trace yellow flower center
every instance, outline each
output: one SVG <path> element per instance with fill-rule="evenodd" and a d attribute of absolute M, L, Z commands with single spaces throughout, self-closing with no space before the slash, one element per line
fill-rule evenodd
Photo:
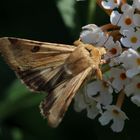
<path fill-rule="evenodd" d="M 121 79 L 124 80 L 126 79 L 126 74 L 125 73 L 121 73 L 120 76 Z"/>
<path fill-rule="evenodd" d="M 113 49 L 109 50 L 110 53 L 114 55 L 118 52 L 117 51 L 116 48 L 111 48 Z"/>
<path fill-rule="evenodd" d="M 131 36 L 131 41 L 132 43 L 136 43 L 138 39 L 136 38 L 138 37 L 133 36 L 132 38 Z"/>
<path fill-rule="evenodd" d="M 140 89 L 140 83 L 137 83 L 136 87 L 139 89 Z"/>
<path fill-rule="evenodd" d="M 119 115 L 119 111 L 115 109 L 112 110 L 113 114 L 118 115 Z"/>
<path fill-rule="evenodd" d="M 130 19 L 129 17 L 125 19 L 125 24 L 128 25 L 132 24 L 132 22 L 131 17 Z"/>
<path fill-rule="evenodd" d="M 117 0 L 114 0 L 114 3 L 117 3 Z"/>

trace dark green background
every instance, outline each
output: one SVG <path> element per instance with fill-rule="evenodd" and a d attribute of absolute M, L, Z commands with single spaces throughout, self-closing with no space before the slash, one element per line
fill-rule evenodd
<path fill-rule="evenodd" d="M 15 75 L 13 71 L 7 66 L 0 56 L 0 140 L 72 140 L 77 139 L 100 140 L 104 139 L 113 140 L 131 140 L 135 139 L 140 136 L 139 134 L 140 128 L 140 112 L 137 107 L 126 100 L 124 108 L 129 116 L 131 121 L 127 121 L 123 132 L 117 134 L 112 132 L 109 127 L 103 127 L 99 124 L 97 119 L 91 120 L 86 117 L 86 112 L 76 113 L 73 109 L 72 104 L 65 116 L 64 119 L 58 128 L 54 129 L 50 128 L 47 124 L 47 120 L 44 120 L 40 115 L 38 106 L 44 95 L 34 93 L 30 93 L 28 89 L 17 80 Z M 66 2 L 74 3 L 73 0 L 32 0 L 0 0 L 0 36 L 11 36 L 29 39 L 51 42 L 70 44 L 75 40 L 78 39 L 82 26 L 88 23 L 95 23 L 99 25 L 102 25 L 109 22 L 109 18 L 100 8 L 95 6 L 95 0 L 87 0 L 83 2 L 78 2 L 71 6 Z M 69 7 L 69 11 L 67 8 L 64 9 L 58 8 L 57 3 L 59 2 L 63 5 L 62 7 Z"/>

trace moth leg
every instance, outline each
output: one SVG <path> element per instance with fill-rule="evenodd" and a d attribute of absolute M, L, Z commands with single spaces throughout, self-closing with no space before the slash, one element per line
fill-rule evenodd
<path fill-rule="evenodd" d="M 97 68 L 96 71 L 96 75 L 99 80 L 102 80 L 102 72 L 100 68 Z"/>
<path fill-rule="evenodd" d="M 100 64 L 103 65 L 101 64 L 106 64 L 108 62 L 106 60 L 102 59 L 101 58 Z"/>
<path fill-rule="evenodd" d="M 99 50 L 100 54 L 101 55 L 107 54 L 106 53 L 106 49 L 103 47 L 95 47 Z"/>

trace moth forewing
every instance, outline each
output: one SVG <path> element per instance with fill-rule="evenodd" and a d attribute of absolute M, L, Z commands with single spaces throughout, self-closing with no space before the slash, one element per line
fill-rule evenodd
<path fill-rule="evenodd" d="M 62 119 L 71 101 L 78 90 L 82 85 L 90 76 L 91 79 L 92 74 L 97 75 L 101 80 L 102 74 L 99 67 L 101 60 L 101 55 L 105 52 L 100 48 L 96 48 L 91 45 L 82 43 L 76 44 L 77 46 L 50 43 L 28 40 L 24 39 L 14 38 L 4 37 L 6 38 L 0 38 L 0 51 L 4 57 L 6 61 L 10 66 L 24 82 L 29 88 L 35 91 L 42 91 L 48 93 L 47 97 L 43 100 L 40 106 L 42 115 L 48 119 L 49 124 L 54 127 L 58 126 Z"/>
<path fill-rule="evenodd" d="M 3 37 L 5 38 L 0 38 L 0 51 L 6 61 L 10 66 L 23 81 L 28 87 L 35 91 L 42 91 L 46 92 L 47 90 L 46 86 L 48 81 L 60 70 L 64 63 L 67 57 L 74 51 L 76 47 L 71 45 L 58 44 L 35 41 L 24 39 L 15 38 L 9 37 Z"/>

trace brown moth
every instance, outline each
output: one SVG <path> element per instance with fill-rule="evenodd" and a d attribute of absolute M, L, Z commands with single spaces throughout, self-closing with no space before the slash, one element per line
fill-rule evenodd
<path fill-rule="evenodd" d="M 11 68 L 15 71 L 17 75 L 31 90 L 40 92 L 44 92 L 48 93 L 45 99 L 41 102 L 40 106 L 41 112 L 44 117 L 48 119 L 48 123 L 53 127 L 57 127 L 61 121 L 66 111 L 74 96 L 78 90 L 87 80 L 91 79 L 95 75 L 101 79 L 102 78 L 102 74 L 99 67 L 102 62 L 101 56 L 106 52 L 103 47 L 99 47 L 95 48 L 94 46 L 88 44 L 84 44 L 79 41 L 75 42 L 75 46 L 73 45 L 68 45 L 49 43 L 29 40 L 10 37 L 4 37 L 0 39 L 0 51 L 2 55 Z"/>

